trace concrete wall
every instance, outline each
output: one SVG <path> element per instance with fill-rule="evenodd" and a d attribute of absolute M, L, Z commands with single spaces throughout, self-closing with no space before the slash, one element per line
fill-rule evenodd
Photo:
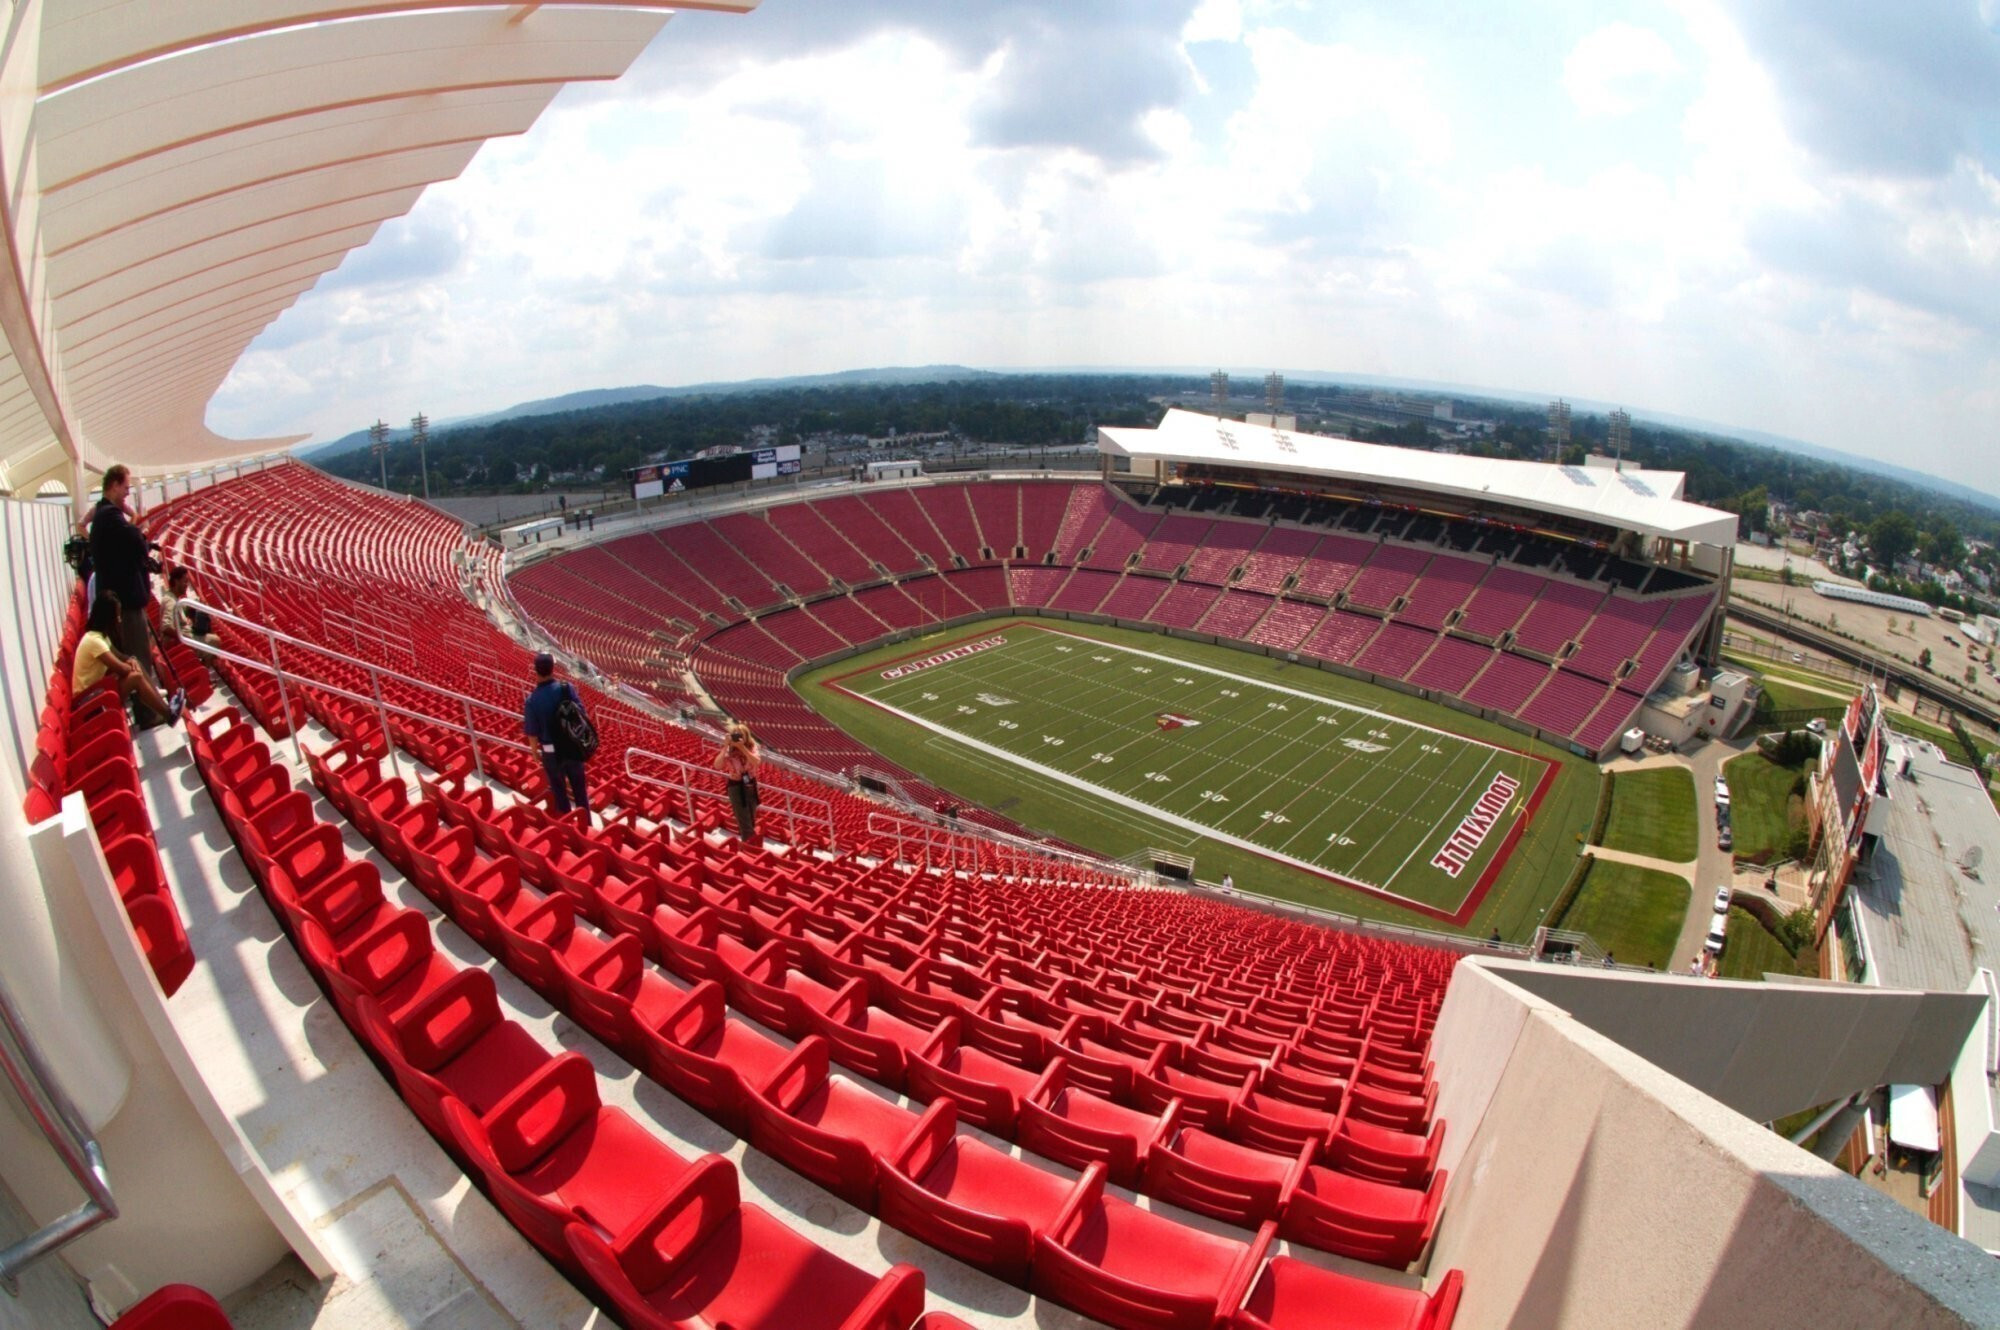
<path fill-rule="evenodd" d="M 0 500 L 0 613 L 0 717 L 5 729 L 7 759 L 17 780 L 23 781 L 33 754 L 40 709 L 75 579 L 60 555 L 70 529 L 69 510 L 64 504 Z"/>
<path fill-rule="evenodd" d="M 34 1038 L 98 1135 L 119 1216 L 66 1246 L 60 1258 L 114 1307 L 123 1308 L 164 1282 L 189 1282 L 222 1297 L 251 1282 L 293 1249 L 316 1258 L 313 1240 L 295 1229 L 254 1159 L 216 1109 L 164 1011 L 163 1000 L 117 905 L 79 797 L 71 797 L 62 814 L 21 835 L 17 815 L 0 850 L 0 867 L 11 896 L 41 895 L 27 910 L 9 915 L 7 953 L 46 952 L 67 985 L 58 1003 L 36 973 L 11 964 L 0 979 L 9 985 Z M 37 1223 L 65 1213 L 82 1199 L 80 1188 L 8 1093 L 0 1102 L 0 1180 Z M 18 786 L 0 772 L 0 797 L 18 806 Z"/>
<path fill-rule="evenodd" d="M 1950 1078 L 1959 1170 L 1963 1180 L 1988 1188 L 2000 1186 L 2000 1124 L 1994 1113 L 1994 1084 L 1989 1071 L 1989 1046 L 1993 1035 L 1992 1024 L 2000 1016 L 1987 1001 L 1973 1038 L 1967 1040 Z M 1968 991 L 1982 1000 L 1987 998 L 1985 975 L 1975 974 Z"/>
<path fill-rule="evenodd" d="M 1462 1268 L 1467 1282 L 1457 1324 L 1463 1330 L 1493 1327 L 1895 1326 L 1908 1329 L 2000 1325 L 2000 1281 L 1982 1252 L 1786 1142 L 1509 981 L 1517 967 L 1477 959 L 1461 965 L 1440 1017 L 1434 1048 L 1439 1065 L 1453 1068 L 1441 1087 L 1439 1114 L 1449 1122 L 1445 1163 L 1454 1170 L 1429 1273 Z M 1636 980 L 1662 993 L 1671 982 Z"/>
<path fill-rule="evenodd" d="M 1848 985 L 1664 981 L 1638 976 L 1582 972 L 1562 967 L 1496 964 L 1510 980 L 1571 1013 L 1578 1021 L 1755 1121 L 1768 1121 L 1887 1083 L 1939 1084 L 1948 1079 L 1984 1002 L 1979 995 L 1886 990 Z"/>

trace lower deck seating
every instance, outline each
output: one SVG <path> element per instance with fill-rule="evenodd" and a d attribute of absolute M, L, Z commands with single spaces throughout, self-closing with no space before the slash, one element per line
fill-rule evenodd
<path fill-rule="evenodd" d="M 1002 875 L 884 857 L 863 828 L 837 818 L 826 839 L 760 847 L 718 836 L 719 815 L 621 776 L 603 782 L 604 822 L 592 828 L 539 811 L 540 772 L 482 736 L 483 782 L 461 732 L 398 716 L 384 732 L 366 707 L 342 700 L 352 666 L 300 659 L 300 703 L 342 738 L 312 752 L 316 784 L 383 856 L 529 984 L 669 1088 L 795 1171 L 966 1256 L 1022 1266 L 1028 1286 L 1121 1327 L 1228 1318 L 1281 1278 L 1272 1235 L 1394 1266 L 1424 1242 L 1442 1132 L 1427 1042 L 1456 958 L 1452 953 L 1310 926 L 1170 891 L 1116 890 L 1052 862 Z M 511 1218 L 634 1325 L 700 1316 L 712 1325 L 910 1325 L 922 1311 L 920 1274 L 863 1275 L 740 1203 L 727 1162 L 658 1156 L 641 1131 L 594 1102 L 594 1083 L 572 1060 L 532 1050 L 484 1016 L 480 983 L 437 956 L 424 920 L 393 910 L 241 720 L 220 712 L 200 725 L 195 748 L 241 847 L 340 1007 Z M 1225 1213 L 1237 1234 L 1220 1235 L 1104 1191 L 1106 1179 L 1151 1189 Z M 602 701 L 615 741 L 690 752 L 672 726 L 650 732 Z M 748 656 L 717 655 L 750 684 L 784 644 L 755 624 Z M 813 1306 L 774 1303 L 757 1270 L 791 1270 L 817 1290 Z M 1004 1164 L 955 1126 L 959 1115 L 1016 1140 L 1024 1154 Z M 392 742 L 432 767 L 416 796 L 381 761 Z M 367 504 L 329 504 L 324 518 L 365 548 Z M 1278 1191 L 1234 1199 L 1233 1180 L 1284 1169 Z M 1012 1166 L 1022 1189 L 977 1183 L 970 1172 Z M 920 1112 L 850 1083 L 850 1075 L 931 1106 Z M 1082 1181 L 1067 1178 L 1041 1161 L 1081 1161 Z M 287 622 L 309 635 L 311 612 L 293 604 Z M 442 1029 L 466 1032 L 441 1058 Z M 461 1025 L 420 1023 L 435 1010 Z"/>

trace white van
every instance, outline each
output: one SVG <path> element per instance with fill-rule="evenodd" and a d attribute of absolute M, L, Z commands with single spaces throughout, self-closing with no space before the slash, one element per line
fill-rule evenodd
<path fill-rule="evenodd" d="M 1709 954 L 1719 955 L 1724 947 L 1728 915 L 1724 913 L 1719 913 L 1712 916 L 1704 947 Z"/>

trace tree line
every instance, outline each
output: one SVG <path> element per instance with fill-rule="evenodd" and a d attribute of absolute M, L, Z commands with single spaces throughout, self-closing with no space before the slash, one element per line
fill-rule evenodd
<path fill-rule="evenodd" d="M 1178 375 L 998 374 L 922 383 L 834 385 L 693 393 L 436 431 L 428 448 L 432 494 L 538 491 L 563 475 L 620 483 L 626 469 L 656 460 L 681 458 L 712 447 L 745 446 L 761 426 L 773 443 L 802 443 L 831 434 L 870 438 L 947 431 L 971 444 L 1031 447 L 1081 444 L 1094 424 L 1152 426 L 1175 399 L 1206 405 L 1207 378 Z M 2000 509 L 1828 460 L 1688 430 L 1634 423 L 1626 457 L 1644 467 L 1685 472 L 1687 499 L 1740 514 L 1746 533 L 1768 529 L 1770 502 L 1826 513 L 1835 531 L 1863 531 L 1875 562 L 1888 567 L 1912 553 L 1945 567 L 1964 561 L 1966 536 L 2000 544 Z M 1455 397 L 1495 424 L 1490 434 L 1451 442 L 1472 455 L 1548 461 L 1550 446 L 1543 411 L 1517 404 Z M 1447 441 L 1431 422 L 1349 428 L 1354 437 L 1405 447 L 1435 448 Z M 1608 448 L 1608 421 L 1597 415 L 1576 416 L 1566 463 Z M 386 458 L 390 489 L 416 493 L 423 485 L 415 447 L 397 443 Z M 366 448 L 321 463 L 336 475 L 375 481 L 378 465 Z M 1317 417 L 1312 403 L 1317 384 L 1292 385 L 1302 431 L 1347 426 Z"/>

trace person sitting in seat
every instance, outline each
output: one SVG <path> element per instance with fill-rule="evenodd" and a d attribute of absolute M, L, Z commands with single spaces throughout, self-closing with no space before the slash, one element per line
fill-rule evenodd
<path fill-rule="evenodd" d="M 191 573 L 185 565 L 174 567 L 168 576 L 168 593 L 161 603 L 162 636 L 170 640 L 190 639 L 211 644 L 215 641 L 212 622 L 207 614 L 185 603 L 191 591 Z"/>
<path fill-rule="evenodd" d="M 72 678 L 72 694 L 79 697 L 107 680 L 112 681 L 123 700 L 138 703 L 167 724 L 178 722 L 185 705 L 185 691 L 177 689 L 170 698 L 164 697 L 136 663 L 119 652 L 113 642 L 121 628 L 123 609 L 116 592 L 101 589 L 94 600 L 85 630 L 75 649 Z"/>

